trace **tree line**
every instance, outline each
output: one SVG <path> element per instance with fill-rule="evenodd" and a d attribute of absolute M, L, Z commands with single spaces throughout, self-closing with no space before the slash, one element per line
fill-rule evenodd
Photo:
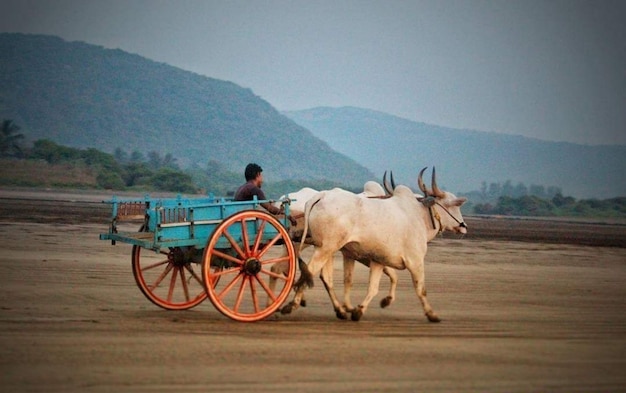
<path fill-rule="evenodd" d="M 560 187 L 552 186 L 533 185 L 527 186 L 520 182 L 514 186 L 510 180 L 503 183 L 495 182 L 489 184 L 483 182 L 480 190 L 471 192 L 465 195 L 471 202 L 471 211 L 476 214 L 515 216 L 559 216 L 586 217 L 590 216 L 601 217 L 626 217 L 626 197 L 617 197 L 603 200 L 593 199 L 582 199 L 578 200 L 570 196 L 564 196 Z"/>
<path fill-rule="evenodd" d="M 52 166 L 57 166 L 59 171 L 67 170 L 68 166 L 88 168 L 95 178 L 95 183 L 98 188 L 125 191 L 160 191 L 190 194 L 213 194 L 217 196 L 230 196 L 244 180 L 244 167 L 235 172 L 215 160 L 210 160 L 203 166 L 196 164 L 184 170 L 180 168 L 177 158 L 170 153 L 164 155 L 153 150 L 145 154 L 136 150 L 129 152 L 118 146 L 112 155 L 93 148 L 81 149 L 64 146 L 46 139 L 38 140 L 26 147 L 24 135 L 19 133 L 20 127 L 10 120 L 3 120 L 0 138 L 0 159 L 43 161 Z M 336 182 L 321 180 L 306 181 L 298 180 L 283 180 L 274 182 L 266 182 L 264 189 L 268 197 L 278 198 L 279 196 L 306 186 L 321 189 L 327 189 L 335 187 L 346 187 Z M 3 185 L 24 185 L 18 182 L 10 184 L 10 179 L 4 179 Z M 81 185 L 74 183 L 67 186 L 77 187 Z"/>
<path fill-rule="evenodd" d="M 20 127 L 10 120 L 3 120 L 0 144 L 0 157 L 6 159 L 44 161 L 52 166 L 59 166 L 62 170 L 68 166 L 83 166 L 87 168 L 94 174 L 97 186 L 103 189 L 125 190 L 132 189 L 149 191 L 154 190 L 188 193 L 198 193 L 198 188 L 194 183 L 191 175 L 180 170 L 174 157 L 170 154 L 162 156 L 156 151 L 149 152 L 147 158 L 139 152 L 126 153 L 119 148 L 113 155 L 98 150 L 94 148 L 80 149 L 64 146 L 46 139 L 35 140 L 31 146 L 25 146 L 23 134 L 19 133 Z"/>

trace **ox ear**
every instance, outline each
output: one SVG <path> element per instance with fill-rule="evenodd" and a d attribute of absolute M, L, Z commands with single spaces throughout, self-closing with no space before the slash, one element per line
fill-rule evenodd
<path fill-rule="evenodd" d="M 459 197 L 457 198 L 451 202 L 451 205 L 456 206 L 460 206 L 464 204 L 467 200 L 467 198 L 463 197 Z"/>

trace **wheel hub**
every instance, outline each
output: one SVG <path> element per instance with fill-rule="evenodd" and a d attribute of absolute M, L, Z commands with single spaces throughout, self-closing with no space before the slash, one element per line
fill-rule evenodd
<path fill-rule="evenodd" d="M 194 258 L 195 256 L 195 250 L 192 248 L 185 248 L 175 247 L 169 250 L 168 257 L 169 262 L 175 266 L 180 267 L 184 266 L 192 262 L 195 262 Z"/>
<path fill-rule="evenodd" d="M 252 276 L 256 275 L 261 271 L 262 265 L 260 261 L 258 259 L 254 258 L 248 258 L 245 262 L 243 266 L 243 272 L 248 275 Z"/>

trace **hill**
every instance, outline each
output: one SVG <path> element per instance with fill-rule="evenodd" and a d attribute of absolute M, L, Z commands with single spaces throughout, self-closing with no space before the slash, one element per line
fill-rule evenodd
<path fill-rule="evenodd" d="M 230 82 L 205 77 L 119 50 L 113 50 L 80 42 L 69 42 L 50 36 L 2 33 L 0 40 L 0 119 L 11 119 L 22 128 L 20 132 L 31 140 L 46 139 L 75 148 L 94 148 L 111 153 L 120 148 L 129 153 L 135 151 L 145 154 L 153 150 L 163 155 L 171 153 L 182 167 L 196 166 L 205 167 L 209 161 L 218 162 L 235 172 L 242 173 L 247 162 L 257 162 L 265 169 L 267 182 L 288 179 L 324 179 L 356 187 L 373 177 L 372 173 L 351 159 L 335 151 L 309 131 L 283 115 L 251 91 Z"/>
<path fill-rule="evenodd" d="M 447 128 L 412 121 L 375 111 L 351 107 L 335 108 L 320 107 L 301 111 L 282 112 L 297 123 L 310 130 L 333 148 L 378 174 L 392 168 L 397 183 L 401 182 L 416 188 L 416 175 L 423 166 L 436 166 L 440 186 L 461 193 L 480 189 L 482 183 L 503 183 L 509 180 L 514 184 L 537 185 L 561 187 L 564 195 L 571 195 L 581 198 L 596 198 L 601 199 L 626 195 L 626 146 L 592 146 L 552 142 L 513 135 Z"/>

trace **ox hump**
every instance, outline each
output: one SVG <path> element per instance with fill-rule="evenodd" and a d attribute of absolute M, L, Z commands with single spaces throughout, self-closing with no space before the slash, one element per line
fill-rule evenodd
<path fill-rule="evenodd" d="M 414 194 L 412 190 L 408 187 L 403 185 L 398 185 L 394 190 L 394 196 L 398 196 L 414 198 Z"/>

